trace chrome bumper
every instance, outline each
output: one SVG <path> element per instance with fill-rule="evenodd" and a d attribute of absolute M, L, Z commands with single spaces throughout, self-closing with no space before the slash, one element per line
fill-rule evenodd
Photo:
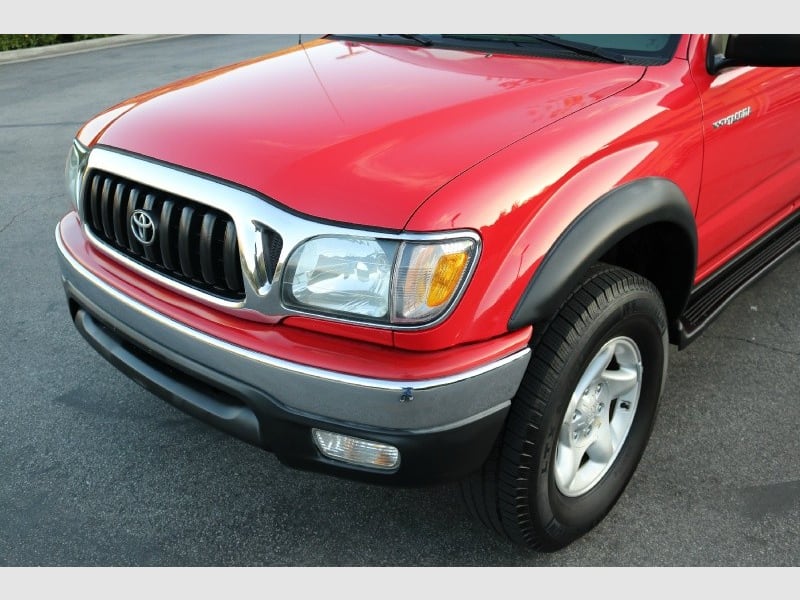
<path fill-rule="evenodd" d="M 294 415 L 368 428 L 401 431 L 405 434 L 427 434 L 459 428 L 507 409 L 521 381 L 530 357 L 530 351 L 525 349 L 495 362 L 455 375 L 438 379 L 395 381 L 355 376 L 291 362 L 234 345 L 184 325 L 132 300 L 88 271 L 65 248 L 57 227 L 56 234 L 62 277 L 66 295 L 91 317 L 76 324 L 85 336 L 95 335 L 94 346 L 109 344 L 108 335 L 112 332 L 142 351 L 171 365 L 186 365 L 187 376 L 195 376 L 202 381 L 234 381 L 243 388 L 257 390 L 260 394 L 246 403 L 259 402 L 262 397 Z M 117 364 L 136 359 L 117 349 Z"/>

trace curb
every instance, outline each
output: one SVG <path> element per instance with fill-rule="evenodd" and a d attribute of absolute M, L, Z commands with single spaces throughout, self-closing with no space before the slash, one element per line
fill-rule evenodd
<path fill-rule="evenodd" d="M 90 51 L 97 49 L 121 46 L 145 42 L 160 39 L 179 37 L 185 34 L 123 34 L 108 37 L 30 48 L 6 51 L 0 52 L 0 64 L 14 63 Z"/>

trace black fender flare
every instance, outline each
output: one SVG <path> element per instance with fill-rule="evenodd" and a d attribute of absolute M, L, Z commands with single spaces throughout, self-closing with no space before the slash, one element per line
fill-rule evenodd
<path fill-rule="evenodd" d="M 552 245 L 534 274 L 511 316 L 508 326 L 511 330 L 546 320 L 553 316 L 569 295 L 582 281 L 588 269 L 618 243 L 637 230 L 652 224 L 666 223 L 679 227 L 686 235 L 692 246 L 691 251 L 692 260 L 691 271 L 677 292 L 685 305 L 692 287 L 697 261 L 697 233 L 694 213 L 682 190 L 673 181 L 658 177 L 647 177 L 627 183 L 606 193 L 591 204 L 573 220 Z"/>

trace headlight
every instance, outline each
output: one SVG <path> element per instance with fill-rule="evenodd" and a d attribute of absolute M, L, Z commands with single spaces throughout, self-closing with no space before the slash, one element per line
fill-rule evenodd
<path fill-rule="evenodd" d="M 282 285 L 282 299 L 285 305 L 303 311 L 387 324 L 417 325 L 434 321 L 451 307 L 466 283 L 477 253 L 477 241 L 472 237 L 460 237 L 443 240 L 424 241 L 348 236 L 322 236 L 308 240 L 293 251 L 287 262 Z"/>
<path fill-rule="evenodd" d="M 79 210 L 79 198 L 82 176 L 85 171 L 88 154 L 88 149 L 81 144 L 76 140 L 74 140 L 67 157 L 65 169 L 65 176 L 68 194 L 69 199 L 73 208 L 77 211 Z"/>
<path fill-rule="evenodd" d="M 294 251 L 288 262 L 288 278 L 284 279 L 283 295 L 285 304 L 314 309 L 329 313 L 347 315 L 359 315 L 375 319 L 386 319 L 389 307 L 388 299 L 391 271 L 397 247 L 395 242 L 382 243 L 375 239 L 350 237 L 319 237 L 306 242 Z"/>

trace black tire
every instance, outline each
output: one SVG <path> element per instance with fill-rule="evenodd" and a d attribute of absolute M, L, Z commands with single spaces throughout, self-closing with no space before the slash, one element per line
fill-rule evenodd
<path fill-rule="evenodd" d="M 517 395 L 513 400 L 504 432 L 482 470 L 462 482 L 462 495 L 469 513 L 491 530 L 520 545 L 542 551 L 558 550 L 585 534 L 606 516 L 623 492 L 641 458 L 650 435 L 666 375 L 668 352 L 667 317 L 659 292 L 648 280 L 627 270 L 607 265 L 596 265 L 549 322 L 535 329 L 531 360 Z M 626 432 L 603 469 L 593 471 L 596 462 L 583 471 L 583 462 L 578 468 L 580 473 L 598 473 L 574 490 L 566 484 L 563 467 L 559 467 L 560 482 L 556 482 L 556 447 L 561 439 L 564 456 L 578 456 L 582 450 L 570 453 L 571 441 L 564 445 L 563 439 L 580 439 L 571 422 L 585 420 L 577 405 L 588 415 L 596 408 L 598 415 L 608 401 L 607 424 L 616 417 L 615 425 L 624 420 Z M 636 397 L 633 406 L 598 386 L 596 392 L 579 394 L 577 386 L 589 365 L 601 364 L 608 351 L 618 347 L 635 357 L 636 389 L 624 397 Z M 614 357 L 602 370 L 604 377 L 621 368 Z M 600 428 L 601 417 L 597 416 L 581 432 Z M 568 407 L 572 418 L 565 422 Z"/>

